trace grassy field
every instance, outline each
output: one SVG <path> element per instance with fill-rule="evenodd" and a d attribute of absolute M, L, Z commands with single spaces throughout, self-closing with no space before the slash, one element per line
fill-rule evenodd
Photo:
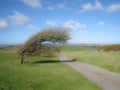
<path fill-rule="evenodd" d="M 92 51 L 93 50 L 97 50 L 98 48 L 98 46 L 62 46 L 58 48 L 63 51 L 78 51 L 91 50 Z"/>
<path fill-rule="evenodd" d="M 108 52 L 93 50 L 84 50 L 80 51 L 81 50 L 77 51 L 66 51 L 66 54 L 69 59 L 76 59 L 78 61 L 87 63 L 102 67 L 103 68 L 107 69 L 114 72 L 120 73 L 120 51 L 118 52 L 110 51 L 112 52 Z"/>
<path fill-rule="evenodd" d="M 93 83 L 88 80 L 83 76 L 79 74 L 79 73 L 75 71 L 71 68 L 67 66 L 61 62 L 58 61 L 58 57 L 57 56 L 49 58 L 47 57 L 42 58 L 44 57 L 24 58 L 26 59 L 26 63 L 22 65 L 20 63 L 19 65 L 19 60 L 17 56 L 18 55 L 13 54 L 9 54 L 1 53 L 0 56 L 0 90 L 102 90 Z"/>

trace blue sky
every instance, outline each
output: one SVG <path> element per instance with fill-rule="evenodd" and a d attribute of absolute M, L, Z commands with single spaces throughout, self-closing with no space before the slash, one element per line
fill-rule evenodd
<path fill-rule="evenodd" d="M 100 44 L 107 43 L 105 44 L 116 43 L 120 43 L 120 0 L 0 0 L 0 44 L 21 44 L 25 42 L 29 37 L 36 33 L 41 31 L 43 29 L 53 27 L 64 27 L 69 29 L 66 29 L 70 32 L 71 36 L 71 40 L 69 40 L 69 43 L 95 43 Z"/>

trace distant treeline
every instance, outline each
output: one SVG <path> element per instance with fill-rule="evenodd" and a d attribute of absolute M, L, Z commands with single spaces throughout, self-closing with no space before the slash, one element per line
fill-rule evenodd
<path fill-rule="evenodd" d="M 108 45 L 102 46 L 98 49 L 100 50 L 105 51 L 120 51 L 120 44 L 114 44 L 112 45 Z"/>

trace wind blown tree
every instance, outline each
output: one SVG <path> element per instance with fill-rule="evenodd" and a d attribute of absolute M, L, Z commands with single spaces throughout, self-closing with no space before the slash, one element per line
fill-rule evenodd
<path fill-rule="evenodd" d="M 49 29 L 43 30 L 37 34 L 28 39 L 27 43 L 26 41 L 25 43 L 22 47 L 19 52 L 21 60 L 21 62 L 19 63 L 23 64 L 24 62 L 24 55 L 32 56 L 45 55 L 47 53 L 48 55 L 52 53 L 52 52 L 56 50 L 56 49 L 53 48 L 53 44 L 54 45 L 57 43 L 65 43 L 68 39 L 69 41 L 70 37 L 68 32 L 69 31 L 64 28 L 51 28 Z M 49 44 L 45 42 L 53 43 L 51 44 Z"/>

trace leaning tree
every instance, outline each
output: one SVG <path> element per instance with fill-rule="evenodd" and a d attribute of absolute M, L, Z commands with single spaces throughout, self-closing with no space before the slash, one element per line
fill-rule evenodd
<path fill-rule="evenodd" d="M 22 47 L 20 49 L 19 54 L 21 59 L 20 63 L 23 64 L 24 62 L 24 55 L 33 56 L 39 55 L 43 55 L 47 53 L 47 54 L 51 54 L 54 50 L 55 52 L 55 49 L 53 49 L 53 45 L 55 45 L 57 43 L 65 43 L 68 39 L 69 41 L 70 37 L 68 32 L 69 31 L 65 29 L 67 28 L 49 28 L 51 29 L 47 29 L 43 30 L 35 35 L 34 35 L 30 38 L 29 38 L 27 42 L 26 41 L 24 45 L 22 45 Z M 48 44 L 48 43 L 52 43 L 53 44 Z"/>

